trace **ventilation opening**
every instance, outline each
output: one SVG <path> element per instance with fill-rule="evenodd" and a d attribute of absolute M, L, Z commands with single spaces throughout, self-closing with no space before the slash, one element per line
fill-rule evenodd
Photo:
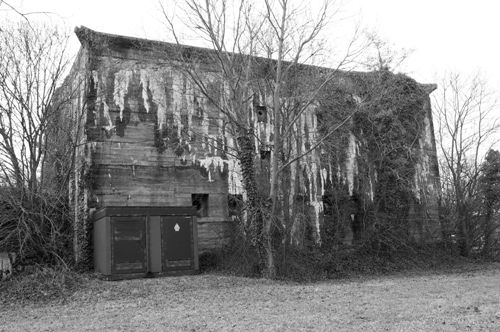
<path fill-rule="evenodd" d="M 198 217 L 207 217 L 208 215 L 208 194 L 192 194 L 192 204 L 196 209 L 197 218 Z"/>
<path fill-rule="evenodd" d="M 271 151 L 267 150 L 260 150 L 260 155 L 262 160 L 270 160 L 271 155 Z"/>
<path fill-rule="evenodd" d="M 256 106 L 257 118 L 258 122 L 267 122 L 267 108 L 266 106 L 262 106 L 258 105 L 260 106 Z"/>

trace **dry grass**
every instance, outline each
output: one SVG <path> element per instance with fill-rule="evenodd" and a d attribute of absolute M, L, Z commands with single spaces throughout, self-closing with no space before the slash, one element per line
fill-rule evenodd
<path fill-rule="evenodd" d="M 212 275 L 206 275 L 108 282 L 93 280 L 67 300 L 65 304 L 38 305 L 23 306 L 16 304 L 0 309 L 0 330 L 10 331 L 25 330 L 87 330 L 91 331 L 114 330 L 159 330 L 215 331 L 224 330 L 269 330 L 274 331 L 303 330 L 380 330 L 411 331 L 432 330 L 447 331 L 466 330 L 485 331 L 500 330 L 500 263 L 465 271 L 443 274 L 398 275 L 304 284 Z"/>

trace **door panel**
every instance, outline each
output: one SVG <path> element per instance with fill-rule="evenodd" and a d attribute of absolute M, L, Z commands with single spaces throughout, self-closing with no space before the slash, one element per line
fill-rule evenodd
<path fill-rule="evenodd" d="M 139 273 L 147 271 L 146 231 L 146 222 L 145 217 L 111 217 L 112 245 L 112 267 L 113 273 Z"/>
<path fill-rule="evenodd" d="M 193 262 L 192 223 L 192 216 L 166 216 L 162 218 L 162 245 L 163 269 L 166 270 L 192 268 Z"/>

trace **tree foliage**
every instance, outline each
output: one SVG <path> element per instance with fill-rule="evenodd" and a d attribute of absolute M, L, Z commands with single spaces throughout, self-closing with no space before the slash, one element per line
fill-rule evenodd
<path fill-rule="evenodd" d="M 499 240 L 498 236 L 500 228 L 500 152 L 492 149 L 488 151 L 484 161 L 481 166 L 481 174 L 479 180 L 479 189 L 481 202 L 482 230 L 481 242 L 482 246 L 482 253 L 487 256 L 494 256 L 500 254 Z"/>

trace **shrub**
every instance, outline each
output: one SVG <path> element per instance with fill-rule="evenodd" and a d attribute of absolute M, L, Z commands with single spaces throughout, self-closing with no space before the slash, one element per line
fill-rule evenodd
<path fill-rule="evenodd" d="M 87 279 L 81 274 L 79 274 L 63 266 L 49 267 L 38 265 L 28 266 L 23 272 L 16 275 L 11 279 L 0 283 L 0 306 L 17 303 L 43 303 L 53 301 L 64 301 L 77 290 L 86 283 Z"/>
<path fill-rule="evenodd" d="M 67 265 L 71 260 L 71 243 L 72 239 L 68 203 L 59 196 L 52 195 L 47 192 L 34 193 L 24 189 L 20 190 L 5 188 L 0 192 L 0 252 L 15 252 L 20 262 L 35 262 L 39 264 L 60 264 Z"/>

